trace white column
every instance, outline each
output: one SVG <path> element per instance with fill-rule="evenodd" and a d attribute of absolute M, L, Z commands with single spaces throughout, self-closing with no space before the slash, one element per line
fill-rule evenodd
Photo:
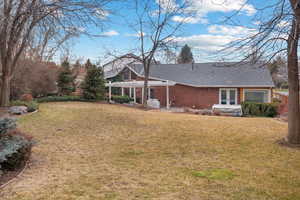
<path fill-rule="evenodd" d="M 169 82 L 167 79 L 166 93 L 166 102 L 167 100 L 166 105 L 167 109 L 171 108 L 170 107 L 169 96 Z"/>
<path fill-rule="evenodd" d="M 109 102 L 111 102 L 111 81 L 109 81 Z"/>
<path fill-rule="evenodd" d="M 124 96 L 124 88 L 122 86 L 121 91 L 121 95 Z"/>
<path fill-rule="evenodd" d="M 132 95 L 132 89 L 133 88 L 129 87 L 129 96 L 131 99 Z"/>
<path fill-rule="evenodd" d="M 134 103 L 136 103 L 136 88 L 134 86 L 134 95 L 133 93 L 134 97 Z"/>
<path fill-rule="evenodd" d="M 142 89 L 142 105 L 144 102 L 144 86 Z"/>
<path fill-rule="evenodd" d="M 148 100 L 149 100 L 151 96 L 150 91 L 151 93 L 151 88 L 149 86 L 148 88 Z"/>

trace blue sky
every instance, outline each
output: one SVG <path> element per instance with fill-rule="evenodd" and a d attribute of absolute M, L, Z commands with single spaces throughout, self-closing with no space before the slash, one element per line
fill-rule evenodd
<path fill-rule="evenodd" d="M 239 37 L 241 37 L 255 31 L 255 26 L 260 22 L 253 19 L 257 13 L 257 8 L 262 6 L 262 4 L 274 1 L 263 1 L 255 0 L 251 1 L 243 0 L 190 0 L 190 8 L 195 11 L 195 16 L 186 19 L 176 39 L 179 45 L 187 44 L 192 47 L 193 52 L 196 62 L 200 62 L 215 61 L 222 58 L 219 56 L 215 56 L 217 51 L 221 49 L 229 42 Z M 137 47 L 138 42 L 137 37 L 133 36 L 137 33 L 129 26 L 127 21 L 133 21 L 134 15 L 131 10 L 126 8 L 127 4 L 121 2 L 111 4 L 107 16 L 107 20 L 104 24 L 103 29 L 100 28 L 90 27 L 88 31 L 101 37 L 92 38 L 85 36 L 81 36 L 73 40 L 72 53 L 76 58 L 89 58 L 95 61 L 100 61 L 102 64 L 112 58 L 107 56 L 108 52 L 119 55 L 131 52 Z M 241 11 L 235 18 L 240 21 L 239 26 L 232 26 L 222 23 L 224 16 L 230 16 L 240 9 Z M 172 3 L 176 4 L 176 0 L 172 0 Z M 153 0 L 154 5 L 158 0 Z"/>

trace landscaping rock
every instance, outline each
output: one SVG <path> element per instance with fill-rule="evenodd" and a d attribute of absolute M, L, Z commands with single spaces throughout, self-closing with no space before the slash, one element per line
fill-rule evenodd
<path fill-rule="evenodd" d="M 26 114 L 27 112 L 27 107 L 25 106 L 12 106 L 11 108 L 10 106 L 9 113 L 13 114 L 18 115 Z"/>

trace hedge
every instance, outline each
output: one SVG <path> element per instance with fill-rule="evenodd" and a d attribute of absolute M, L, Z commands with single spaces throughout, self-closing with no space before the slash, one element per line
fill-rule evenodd
<path fill-rule="evenodd" d="M 243 115 L 248 116 L 254 116 L 269 117 L 273 117 L 277 116 L 277 111 L 278 103 L 260 103 L 248 102 L 244 102 L 243 101 L 242 106 Z"/>
<path fill-rule="evenodd" d="M 133 98 L 128 97 L 130 96 L 112 96 L 112 100 L 116 102 L 117 103 L 123 104 L 124 103 L 128 103 L 134 100 L 133 99 Z"/>
<path fill-rule="evenodd" d="M 49 102 L 55 102 L 70 101 L 85 101 L 79 96 L 49 96 L 45 97 L 37 98 L 36 101 L 40 103 Z"/>

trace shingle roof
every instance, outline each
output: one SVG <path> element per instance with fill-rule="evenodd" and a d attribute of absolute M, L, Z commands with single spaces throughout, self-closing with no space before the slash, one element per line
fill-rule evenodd
<path fill-rule="evenodd" d="M 240 63 L 230 63 L 206 63 L 184 64 L 166 64 L 152 65 L 150 69 L 150 77 L 156 79 L 169 80 L 174 81 L 181 84 L 199 87 L 267 87 L 274 87 L 274 84 L 268 68 L 260 64 Z M 144 76 L 143 65 L 139 64 L 134 64 L 127 66 L 130 68 L 140 76 Z"/>

